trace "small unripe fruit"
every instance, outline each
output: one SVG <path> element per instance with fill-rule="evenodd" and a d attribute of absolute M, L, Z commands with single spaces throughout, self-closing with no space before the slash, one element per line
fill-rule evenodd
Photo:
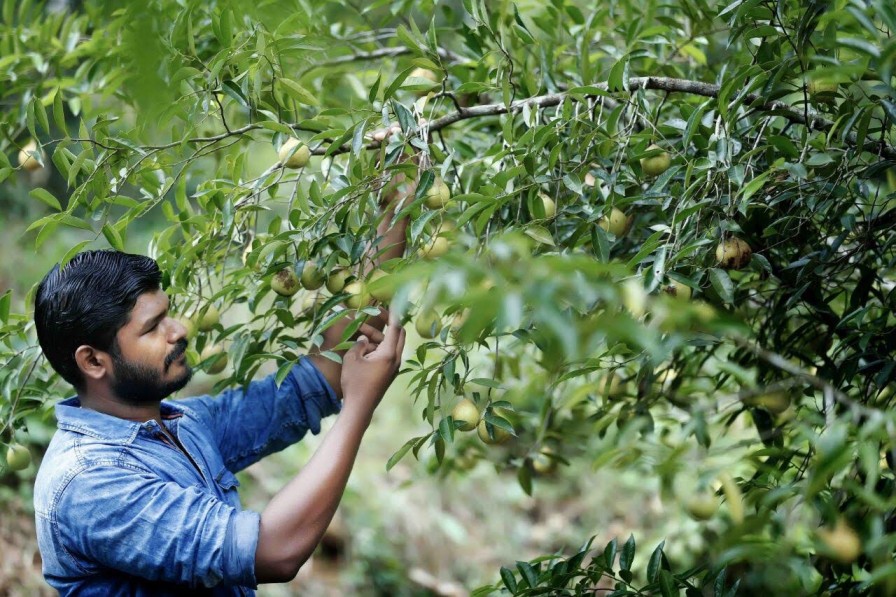
<path fill-rule="evenodd" d="M 507 430 L 497 426 L 488 424 L 485 419 L 482 419 L 477 426 L 477 433 L 481 441 L 487 444 L 495 445 L 503 443 L 510 439 L 511 435 Z M 493 432 L 490 436 L 489 429 Z"/>
<path fill-rule="evenodd" d="M 623 212 L 617 208 L 613 207 L 610 212 L 609 216 L 603 216 L 600 220 L 598 224 L 601 228 L 619 238 L 625 235 L 628 229 L 628 221 L 624 212 Z"/>
<path fill-rule="evenodd" d="M 420 248 L 419 253 L 420 256 L 425 259 L 436 259 L 446 254 L 450 248 L 450 241 L 443 236 L 435 236 L 429 243 Z"/>
<path fill-rule="evenodd" d="M 452 411 L 451 415 L 454 421 L 460 423 L 458 429 L 462 431 L 470 431 L 474 429 L 479 422 L 480 416 L 479 410 L 471 400 L 464 398 L 459 401 Z"/>
<path fill-rule="evenodd" d="M 207 373 L 212 374 L 217 374 L 222 372 L 226 367 L 228 360 L 227 354 L 220 344 L 208 344 L 202 351 L 199 359 L 203 362 L 207 361 L 206 368 Z"/>
<path fill-rule="evenodd" d="M 356 280 L 349 283 L 342 290 L 350 295 L 345 302 L 348 307 L 352 309 L 360 309 L 369 305 L 371 301 L 371 297 L 366 287 L 366 284 L 361 281 Z"/>
<path fill-rule="evenodd" d="M 433 339 L 437 337 L 441 331 L 442 327 L 441 319 L 438 313 L 432 309 L 427 309 L 420 312 L 415 319 L 415 329 L 420 337 L 426 339 Z"/>
<path fill-rule="evenodd" d="M 197 324 L 199 331 L 204 332 L 210 331 L 220 322 L 220 314 L 217 308 L 214 304 L 210 304 L 204 312 L 199 317 Z"/>
<path fill-rule="evenodd" d="M 545 218 L 550 219 L 554 218 L 556 214 L 556 205 L 553 199 L 552 199 L 544 193 L 539 193 L 539 196 L 542 202 L 545 214 Z"/>
<path fill-rule="evenodd" d="M 731 237 L 724 240 L 718 244 L 715 254 L 717 262 L 725 269 L 740 269 L 744 267 L 751 261 L 752 255 L 752 250 L 746 242 L 737 237 Z"/>
<path fill-rule="evenodd" d="M 343 268 L 339 268 L 332 272 L 328 277 L 326 283 L 326 287 L 332 294 L 336 294 L 342 291 L 345 286 L 347 278 L 349 277 L 349 271 Z"/>
<path fill-rule="evenodd" d="M 290 297 L 296 294 L 300 287 L 299 279 L 292 267 L 287 267 L 277 272 L 271 280 L 271 287 L 274 292 L 282 296 Z"/>
<path fill-rule="evenodd" d="M 720 504 L 717 496 L 709 492 L 700 492 L 688 498 L 685 503 L 685 508 L 689 515 L 696 520 L 707 520 L 713 517 L 716 513 Z"/>
<path fill-rule="evenodd" d="M 278 156 L 281 164 L 285 167 L 296 169 L 304 167 L 308 163 L 311 154 L 309 148 L 296 138 L 289 138 L 281 147 Z"/>
<path fill-rule="evenodd" d="M 7 466 L 12 471 L 19 471 L 27 468 L 30 464 L 32 459 L 30 451 L 27 447 L 17 443 L 14 443 L 9 445 L 6 455 Z"/>
<path fill-rule="evenodd" d="M 552 457 L 554 454 L 554 450 L 548 446 L 544 446 L 532 460 L 532 468 L 535 473 L 541 475 L 548 475 L 554 472 L 557 467 L 557 460 Z"/>
<path fill-rule="evenodd" d="M 671 159 L 667 151 L 663 151 L 651 157 L 640 158 L 640 163 L 643 173 L 650 177 L 656 177 L 668 170 L 671 165 Z M 657 144 L 652 144 L 646 149 L 651 150 L 657 150 L 661 148 Z"/>
<path fill-rule="evenodd" d="M 425 194 L 425 205 L 431 209 L 441 209 L 448 203 L 451 197 L 450 189 L 440 176 L 436 176 L 432 184 Z"/>
<path fill-rule="evenodd" d="M 308 290 L 316 290 L 322 287 L 326 281 L 326 277 L 314 263 L 309 261 L 304 264 L 301 276 L 301 283 L 304 288 Z"/>
<path fill-rule="evenodd" d="M 838 520 L 833 528 L 824 528 L 818 529 L 817 534 L 829 555 L 840 563 L 847 564 L 854 562 L 862 552 L 862 546 L 861 539 L 854 529 L 853 529 L 842 518 Z"/>
<path fill-rule="evenodd" d="M 40 150 L 34 140 L 30 140 L 18 153 L 18 163 L 24 170 L 29 171 L 37 170 L 43 167 L 41 162 L 45 161 L 45 156 L 42 150 Z M 38 155 L 40 159 L 36 159 Z"/>
<path fill-rule="evenodd" d="M 367 284 L 368 290 L 371 296 L 376 300 L 384 303 L 390 301 L 394 294 L 394 289 L 389 280 L 389 274 L 379 269 L 372 271 Z"/>

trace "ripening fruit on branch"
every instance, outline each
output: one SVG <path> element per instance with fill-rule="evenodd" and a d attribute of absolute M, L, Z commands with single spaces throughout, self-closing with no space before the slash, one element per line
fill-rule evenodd
<path fill-rule="evenodd" d="M 192 340 L 196 336 L 197 330 L 196 324 L 193 319 L 183 316 L 174 318 L 187 330 L 185 336 L 188 341 Z"/>
<path fill-rule="evenodd" d="M 198 330 L 202 332 L 207 332 L 212 330 L 220 321 L 220 312 L 214 304 L 209 304 L 205 311 L 199 316 L 197 323 Z"/>
<path fill-rule="evenodd" d="M 304 167 L 308 163 L 311 154 L 310 149 L 299 140 L 295 138 L 289 138 L 281 147 L 278 154 L 280 163 L 285 167 L 296 169 Z"/>
<path fill-rule="evenodd" d="M 751 260 L 752 256 L 752 250 L 748 244 L 740 238 L 731 236 L 718 244 L 715 254 L 717 262 L 725 269 L 741 269 L 747 265 Z"/>
<path fill-rule="evenodd" d="M 317 265 L 310 261 L 308 261 L 304 264 L 301 276 L 301 283 L 304 288 L 308 290 L 316 290 L 322 287 L 326 281 L 326 277 Z"/>
<path fill-rule="evenodd" d="M 620 238 L 627 233 L 630 225 L 630 221 L 620 209 L 613 207 L 610 212 L 609 216 L 605 215 L 599 220 L 598 225 L 606 231 L 614 235 L 615 237 Z"/>
<path fill-rule="evenodd" d="M 699 492 L 688 497 L 685 502 L 684 506 L 689 515 L 696 520 L 707 520 L 713 517 L 717 512 L 719 505 L 719 501 L 716 495 L 710 492 Z"/>
<path fill-rule="evenodd" d="M 287 267 L 277 272 L 273 277 L 271 281 L 271 287 L 274 292 L 282 296 L 290 297 L 296 294 L 300 287 L 300 282 L 298 277 L 292 267 Z"/>
<path fill-rule="evenodd" d="M 359 280 L 355 280 L 345 285 L 343 292 L 350 294 L 345 302 L 348 307 L 352 309 L 360 309 L 366 307 L 371 303 L 371 296 L 365 283 Z"/>
<path fill-rule="evenodd" d="M 25 171 L 34 171 L 43 167 L 42 163 L 46 160 L 45 155 L 42 150 L 38 148 L 36 142 L 32 139 L 22 147 L 18 154 L 18 163 Z"/>
<path fill-rule="evenodd" d="M 301 310 L 304 315 L 313 317 L 320 308 L 326 301 L 326 297 L 320 293 L 307 294 L 302 302 Z"/>
<path fill-rule="evenodd" d="M 440 209 L 447 205 L 451 197 L 451 193 L 450 189 L 440 176 L 436 176 L 432 184 L 424 195 L 425 199 L 425 205 L 431 209 Z"/>
<path fill-rule="evenodd" d="M 690 299 L 692 295 L 692 287 L 672 279 L 669 284 L 663 289 L 666 294 L 681 300 L 686 301 Z"/>
<path fill-rule="evenodd" d="M 786 411 L 791 404 L 791 398 L 788 392 L 782 390 L 751 397 L 744 401 L 747 405 L 762 408 L 772 414 L 777 415 Z"/>
<path fill-rule="evenodd" d="M 9 445 L 6 454 L 6 460 L 9 470 L 14 471 L 18 471 L 23 470 L 29 466 L 32 459 L 30 451 L 27 447 L 17 443 L 13 443 Z"/>
<path fill-rule="evenodd" d="M 414 93 L 418 96 L 426 95 L 430 91 L 440 86 L 440 78 L 434 71 L 425 68 L 419 67 L 411 71 L 411 72 L 408 76 L 409 79 L 419 79 L 431 81 L 432 85 L 428 88 L 419 89 Z"/>
<path fill-rule="evenodd" d="M 671 165 L 671 159 L 669 155 L 666 151 L 663 151 L 651 157 L 645 157 L 640 159 L 640 163 L 643 173 L 650 177 L 656 177 L 668 170 Z M 658 145 L 652 144 L 646 149 L 649 151 L 662 149 Z"/>
<path fill-rule="evenodd" d="M 469 399 L 463 398 L 457 404 L 452 411 L 451 415 L 454 421 L 460 423 L 458 429 L 462 431 L 471 431 L 478 425 L 480 418 L 480 414 L 478 409 L 475 404 Z"/>
<path fill-rule="evenodd" d="M 492 445 L 503 444 L 511 438 L 510 432 L 500 427 L 487 423 L 484 418 L 478 423 L 477 430 L 477 434 L 482 442 Z"/>
<path fill-rule="evenodd" d="M 539 193 L 539 198 L 541 199 L 545 215 L 545 219 L 551 219 L 555 217 L 556 213 L 556 204 L 554 200 L 545 193 Z"/>
<path fill-rule="evenodd" d="M 441 331 L 442 327 L 441 316 L 433 309 L 424 309 L 415 317 L 415 329 L 420 337 L 426 339 L 433 339 L 437 337 Z"/>
<path fill-rule="evenodd" d="M 212 374 L 217 374 L 222 372 L 226 367 L 228 360 L 227 354 L 224 350 L 222 345 L 218 344 L 210 344 L 205 346 L 200 355 L 200 361 L 204 362 L 208 361 L 205 366 L 207 373 Z"/>
<path fill-rule="evenodd" d="M 330 273 L 326 281 L 326 287 L 332 294 L 336 294 L 342 291 L 350 274 L 348 270 L 344 268 L 338 268 Z"/>
<path fill-rule="evenodd" d="M 369 276 L 367 284 L 367 288 L 371 297 L 376 300 L 385 303 L 389 302 L 393 297 L 394 293 L 394 289 L 389 278 L 389 274 L 380 269 L 375 269 Z"/>
<path fill-rule="evenodd" d="M 856 532 L 844 519 L 839 518 L 833 528 L 821 528 L 817 530 L 817 534 L 823 545 L 825 552 L 840 563 L 847 564 L 854 562 L 862 552 L 862 540 Z"/>
<path fill-rule="evenodd" d="M 557 467 L 557 461 L 554 457 L 555 451 L 549 446 L 544 446 L 532 459 L 532 468 L 535 473 L 539 475 L 548 475 L 554 472 Z"/>

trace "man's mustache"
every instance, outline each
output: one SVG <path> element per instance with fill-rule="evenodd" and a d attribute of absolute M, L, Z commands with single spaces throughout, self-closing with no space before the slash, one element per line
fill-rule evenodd
<path fill-rule="evenodd" d="M 188 343 L 186 339 L 181 339 L 176 343 L 175 347 L 170 354 L 166 357 L 164 367 L 166 371 L 171 365 L 172 365 L 174 361 L 182 356 L 186 351 Z"/>

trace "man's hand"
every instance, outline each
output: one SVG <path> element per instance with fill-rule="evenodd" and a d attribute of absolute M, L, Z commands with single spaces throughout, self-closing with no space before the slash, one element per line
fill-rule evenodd
<path fill-rule="evenodd" d="M 382 340 L 378 345 L 374 345 L 366 336 L 362 336 L 343 358 L 341 381 L 344 399 L 343 409 L 357 409 L 361 412 L 371 415 L 395 377 L 399 369 L 406 336 L 405 331 L 394 315 L 390 314 L 387 328 Z"/>

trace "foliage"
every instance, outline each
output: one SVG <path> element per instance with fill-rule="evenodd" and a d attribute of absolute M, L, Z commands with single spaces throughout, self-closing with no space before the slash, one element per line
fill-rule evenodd
<path fill-rule="evenodd" d="M 56 257 L 64 261 L 83 248 L 105 246 L 151 253 L 166 272 L 165 285 L 179 314 L 196 314 L 213 304 L 224 313 L 222 323 L 196 339 L 192 359 L 211 341 L 227 343 L 231 367 L 218 386 L 249 381 L 264 363 L 275 362 L 281 375 L 344 313 L 328 310 L 346 295 L 327 296 L 321 310 L 300 309 L 304 296 L 280 297 L 270 292 L 273 273 L 311 260 L 326 270 L 360 266 L 378 223 L 377 203 L 389 178 L 403 172 L 419 184 L 399 213 L 410 218 L 408 256 L 388 265 L 398 291 L 391 307 L 406 316 L 434 307 L 446 323 L 437 339 L 423 341 L 405 365 L 430 434 L 409 439 L 390 461 L 431 453 L 438 475 L 486 458 L 515 473 L 526 491 L 558 474 L 535 472 L 539 457 L 561 464 L 579 458 L 661 477 L 666 502 L 684 504 L 701 489 L 727 504 L 705 524 L 708 550 L 690 556 L 707 570 L 723 568 L 747 590 L 895 590 L 893 498 L 894 414 L 894 211 L 896 9 L 886 0 L 819 1 L 709 0 L 590 2 L 579 0 L 372 2 L 154 0 L 121 8 L 100 2 L 42 4 L 4 0 L 0 35 L 0 175 L 10 203 L 41 200 L 45 214 L 26 226 L 38 251 L 65 228 L 84 235 Z M 57 379 L 39 355 L 28 310 L 31 297 L 7 291 L 0 296 L 0 413 L 3 443 L 41 412 Z M 475 399 L 492 439 L 497 429 L 517 436 L 497 447 L 459 430 L 449 414 L 462 394 Z M 839 559 L 818 530 L 842 519 L 861 537 L 861 555 Z M 716 245 L 735 236 L 750 245 L 753 259 L 742 269 L 724 269 L 716 258 Z M 294 134 L 313 150 L 310 163 L 299 171 L 280 167 L 276 150 Z M 45 179 L 22 197 L 37 175 L 17 168 L 16 154 L 32 138 L 42 146 Z M 425 208 L 426 193 L 437 174 L 450 185 L 454 199 L 443 209 Z M 435 261 L 416 253 L 441 232 L 451 237 L 450 253 Z M 148 219 L 160 226 L 148 247 L 136 243 L 134 229 Z M 600 221 L 615 208 L 631 218 L 621 235 Z M 668 152 L 672 166 L 654 178 L 644 162 Z M 393 121 L 402 131 L 383 144 L 368 135 Z M 664 293 L 675 282 L 693 290 L 693 299 Z M 419 67 L 435 72 L 437 83 L 411 73 Z M 539 193 L 557 204 L 551 218 Z"/>

